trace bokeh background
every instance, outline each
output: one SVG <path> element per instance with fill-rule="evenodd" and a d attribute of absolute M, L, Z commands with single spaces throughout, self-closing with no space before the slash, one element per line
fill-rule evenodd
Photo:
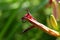
<path fill-rule="evenodd" d="M 58 38 L 51 36 L 47 34 L 41 30 L 37 28 L 34 28 L 25 33 L 22 34 L 22 31 L 27 28 L 31 26 L 33 24 L 30 24 L 30 23 L 26 21 L 24 24 L 24 21 L 23 23 L 21 19 L 27 12 L 25 10 L 26 8 L 30 8 L 29 9 L 31 13 L 36 19 L 38 21 L 42 23 L 47 26 L 47 22 L 46 21 L 47 17 L 51 14 L 52 10 L 52 8 L 50 7 L 46 7 L 46 6 L 49 2 L 49 0 L 0 0 L 0 40 L 60 40 L 60 38 Z M 59 21 L 58 23 L 60 23 Z M 60 5 L 60 4 L 59 3 L 59 5 Z"/>

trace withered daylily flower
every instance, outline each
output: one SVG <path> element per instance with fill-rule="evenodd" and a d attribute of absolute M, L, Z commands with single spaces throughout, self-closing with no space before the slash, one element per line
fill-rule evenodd
<path fill-rule="evenodd" d="M 33 18 L 30 13 L 28 13 L 22 18 L 28 21 L 32 24 L 33 24 L 31 27 L 23 31 L 24 32 L 25 32 L 31 29 L 31 28 L 38 27 L 39 28 L 50 35 L 57 37 L 59 37 L 60 36 L 59 32 L 58 32 L 54 30 L 49 28 L 41 23 L 40 23 Z"/>
<path fill-rule="evenodd" d="M 35 27 L 40 28 L 43 31 L 49 34 L 48 34 L 56 37 L 60 37 L 60 35 L 59 32 L 55 31 L 55 30 L 51 29 L 46 26 L 44 24 L 40 23 L 38 21 L 36 21 L 36 19 L 30 14 L 30 12 L 27 13 L 24 17 L 22 17 L 22 20 L 26 20 L 29 21 L 33 25 L 25 30 L 23 31 L 23 33 Z M 50 1 L 50 3 L 53 2 L 53 4 L 52 4 L 53 6 L 52 7 L 53 7 L 53 9 L 54 9 L 53 11 L 54 16 L 51 15 L 51 23 L 52 23 L 52 26 L 56 27 L 57 25 L 56 21 L 55 21 L 54 16 L 55 16 L 55 18 L 57 17 L 55 11 L 54 10 L 57 10 L 56 1 L 55 0 L 52 1 L 52 0 Z M 58 13 L 57 11 L 56 12 Z M 53 22 L 52 22 L 53 19 Z M 54 7 L 55 6 L 55 7 Z M 55 8 L 55 9 L 54 9 Z M 54 23 L 54 24 L 53 23 Z"/>
<path fill-rule="evenodd" d="M 50 7 L 52 7 L 52 13 L 56 19 L 57 20 L 59 20 L 60 16 L 60 8 L 58 3 L 60 2 L 57 0 L 49 0 L 49 3 L 47 4 L 47 8 Z"/>
<path fill-rule="evenodd" d="M 51 5 L 53 9 L 53 12 L 52 10 L 54 17 L 55 15 L 56 20 L 59 20 L 60 16 L 59 13 L 60 15 L 60 8 L 58 2 L 57 1 L 59 0 L 52 0 L 52 4 Z"/>

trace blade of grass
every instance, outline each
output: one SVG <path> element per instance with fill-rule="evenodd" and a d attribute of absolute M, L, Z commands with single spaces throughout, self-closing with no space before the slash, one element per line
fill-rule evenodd
<path fill-rule="evenodd" d="M 21 23 L 17 23 L 14 27 L 10 34 L 8 36 L 6 40 L 9 40 L 13 35 L 16 31 Z M 20 7 L 19 7 L 17 12 L 20 12 L 21 8 L 21 4 L 22 5 L 24 1 L 22 0 L 20 4 Z"/>
<path fill-rule="evenodd" d="M 5 26 L 0 34 L 0 40 L 4 38 L 3 37 L 5 33 L 10 25 L 12 21 L 16 15 L 18 13 L 13 13 L 10 17 L 5 25 Z"/>
<path fill-rule="evenodd" d="M 12 31 L 8 36 L 6 40 L 9 40 L 13 35 L 19 27 L 21 23 L 16 23 L 18 24 L 14 25 L 14 27 Z"/>

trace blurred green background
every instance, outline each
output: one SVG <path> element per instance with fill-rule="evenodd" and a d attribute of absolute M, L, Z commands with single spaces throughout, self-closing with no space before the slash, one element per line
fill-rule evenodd
<path fill-rule="evenodd" d="M 44 32 L 41 30 L 37 28 L 34 28 L 25 33 L 22 34 L 22 31 L 27 28 L 31 25 L 33 25 L 28 22 L 24 23 L 23 23 L 21 19 L 26 13 L 25 9 L 28 8 L 29 8 L 29 9 L 31 13 L 36 19 L 38 21 L 42 23 L 47 26 L 47 24 L 46 20 L 47 16 L 49 16 L 50 15 L 52 10 L 51 7 L 46 8 L 45 6 L 48 4 L 49 0 L 0 0 L 0 40 L 56 40 L 57 38 L 49 35 Z"/>

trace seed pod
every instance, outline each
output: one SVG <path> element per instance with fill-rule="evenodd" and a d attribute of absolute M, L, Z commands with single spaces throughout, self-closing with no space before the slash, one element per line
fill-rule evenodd
<path fill-rule="evenodd" d="M 52 15 L 50 15 L 50 20 L 51 26 L 54 28 L 52 29 L 59 30 L 58 27 L 57 21 L 56 20 L 54 16 Z"/>

